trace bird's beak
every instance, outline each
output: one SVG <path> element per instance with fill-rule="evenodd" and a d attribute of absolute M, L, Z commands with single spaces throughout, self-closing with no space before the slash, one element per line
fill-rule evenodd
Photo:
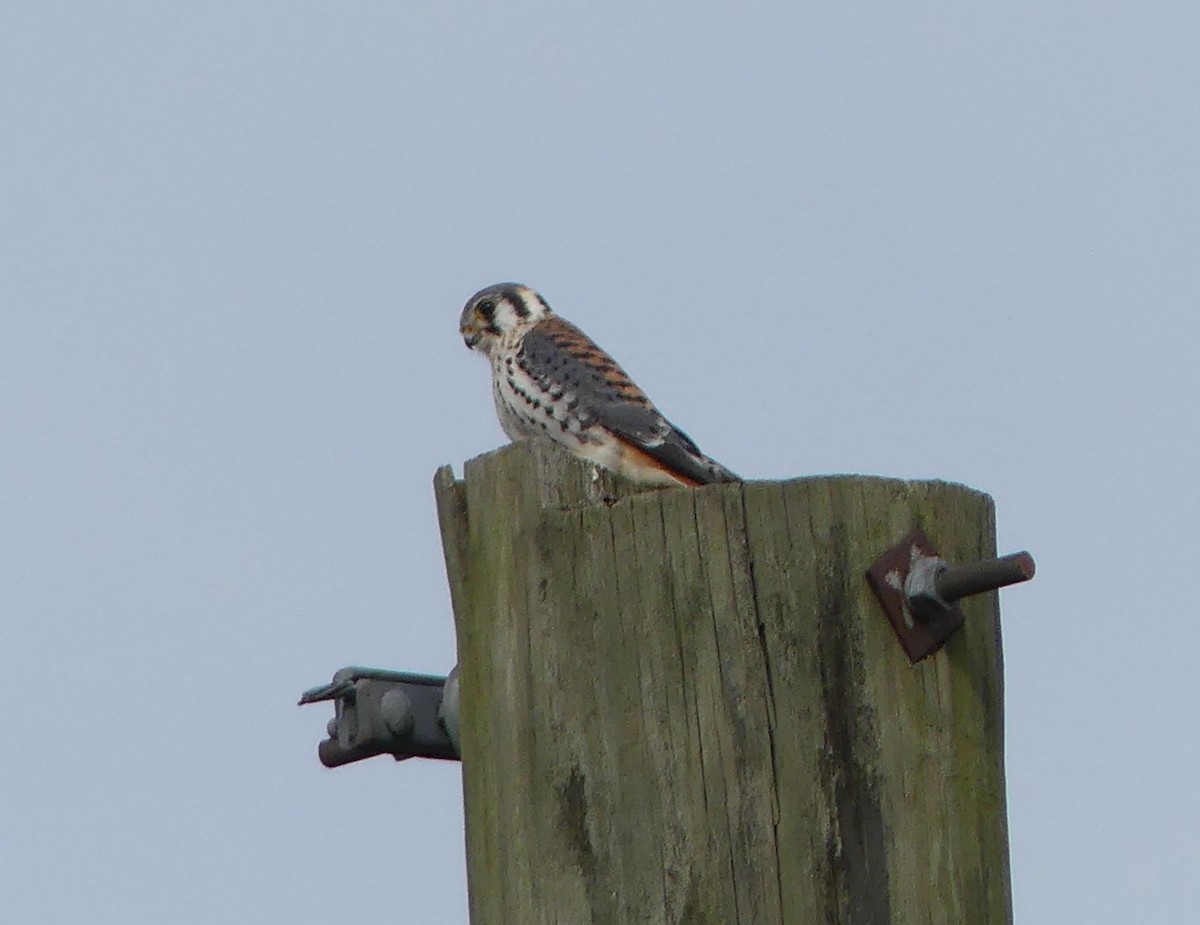
<path fill-rule="evenodd" d="M 462 333 L 465 345 L 472 350 L 479 342 L 482 335 L 481 331 L 473 327 L 468 326 L 462 329 Z"/>

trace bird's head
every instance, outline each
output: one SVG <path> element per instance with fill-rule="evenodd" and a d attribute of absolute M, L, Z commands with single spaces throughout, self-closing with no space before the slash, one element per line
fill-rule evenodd
<path fill-rule="evenodd" d="M 460 317 L 460 331 L 467 346 L 489 356 L 506 337 L 518 336 L 541 320 L 553 314 L 550 307 L 538 293 L 526 286 L 515 283 L 500 283 L 476 292 L 466 304 Z"/>

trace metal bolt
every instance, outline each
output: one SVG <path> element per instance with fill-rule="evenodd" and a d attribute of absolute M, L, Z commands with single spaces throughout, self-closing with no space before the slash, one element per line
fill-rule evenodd
<path fill-rule="evenodd" d="M 1007 556 L 959 566 L 947 566 L 937 574 L 935 582 L 937 592 L 941 598 L 951 603 L 962 598 L 1029 580 L 1035 575 L 1035 563 L 1029 552 L 1022 551 Z"/>
<path fill-rule="evenodd" d="M 922 531 L 914 530 L 898 544 L 885 552 L 867 571 L 867 579 L 908 657 L 916 662 L 934 652 L 962 625 L 965 616 L 955 602 L 965 597 L 1028 580 L 1033 577 L 1035 568 L 1032 556 L 1027 552 L 961 565 L 951 565 L 941 557 Z"/>
<path fill-rule="evenodd" d="M 945 615 L 956 601 L 964 597 L 994 590 L 1032 578 L 1036 568 L 1030 553 L 1022 551 L 1008 556 L 955 566 L 936 556 L 920 556 L 914 559 L 904 583 L 904 590 L 908 607 L 915 618 L 923 622 L 929 622 Z"/>
<path fill-rule="evenodd" d="M 394 688 L 384 693 L 380 702 L 379 715 L 389 732 L 396 737 L 405 737 L 411 733 L 415 723 L 412 706 L 412 701 L 404 691 L 398 688 Z"/>

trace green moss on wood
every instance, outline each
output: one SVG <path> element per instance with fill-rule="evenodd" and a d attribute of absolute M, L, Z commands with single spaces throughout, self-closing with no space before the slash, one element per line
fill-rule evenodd
<path fill-rule="evenodd" d="M 919 524 L 950 560 L 994 556 L 993 511 L 987 496 L 950 483 L 839 476 L 649 492 L 592 469 L 545 444 L 531 441 L 468 462 L 462 482 L 440 469 L 435 483 L 459 641 L 469 881 L 473 925 L 496 923 L 1002 923 L 1011 921 L 1004 803 L 1001 663 L 995 594 L 969 600 L 966 625 L 938 655 L 910 667 L 862 577 L 872 560 Z"/>

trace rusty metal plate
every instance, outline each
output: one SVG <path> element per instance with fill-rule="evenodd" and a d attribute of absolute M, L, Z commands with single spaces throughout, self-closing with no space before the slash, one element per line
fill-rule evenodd
<path fill-rule="evenodd" d="M 889 620 L 902 646 L 913 664 L 938 650 L 944 643 L 964 622 L 964 617 L 959 607 L 951 606 L 942 616 L 928 622 L 917 620 L 908 608 L 904 591 L 905 582 L 914 561 L 922 557 L 938 557 L 937 551 L 922 531 L 914 530 L 899 543 L 883 554 L 866 573 L 866 577 Z"/>

